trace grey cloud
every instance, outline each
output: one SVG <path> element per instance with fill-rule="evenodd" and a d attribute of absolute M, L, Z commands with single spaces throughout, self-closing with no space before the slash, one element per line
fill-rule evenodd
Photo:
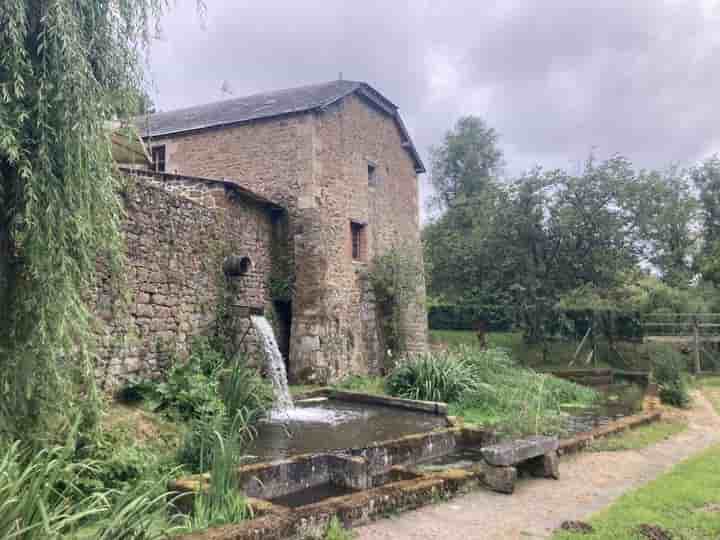
<path fill-rule="evenodd" d="M 417 24 L 408 5 L 403 2 L 382 2 L 346 3 L 320 1 L 300 2 L 270 0 L 254 3 L 216 0 L 207 2 L 208 11 L 205 31 L 187 28 L 186 21 L 190 8 L 184 8 L 182 14 L 171 15 L 165 23 L 165 33 L 175 52 L 175 59 L 185 65 L 167 68 L 158 61 L 154 66 L 159 86 L 166 70 L 182 71 L 191 79 L 190 86 L 182 89 L 167 89 L 168 101 L 172 106 L 187 101 L 203 100 L 203 93 L 217 93 L 222 81 L 227 79 L 236 95 L 335 79 L 341 71 L 345 78 L 368 80 L 405 108 L 415 108 L 421 99 L 425 80 L 421 37 L 415 33 Z M 181 25 L 192 34 L 180 39 L 175 34 L 175 25 Z M 166 90 L 160 87 L 160 103 L 164 101 Z"/>
<path fill-rule="evenodd" d="M 469 86 L 487 86 L 492 92 L 489 108 L 505 136 L 519 153 L 562 153 L 571 158 L 596 146 L 601 154 L 620 152 L 644 165 L 657 166 L 672 161 L 691 161 L 707 152 L 720 117 L 714 98 L 720 85 L 720 70 L 717 37 L 720 19 L 706 17 L 699 3 L 665 4 L 656 1 L 608 2 L 588 8 L 579 7 L 577 2 L 555 0 L 547 2 L 526 2 L 518 8 L 519 13 L 497 20 L 469 50 L 466 59 Z"/>

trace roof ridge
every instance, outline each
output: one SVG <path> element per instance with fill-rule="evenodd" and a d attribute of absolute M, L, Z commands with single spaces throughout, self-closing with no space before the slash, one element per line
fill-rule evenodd
<path fill-rule="evenodd" d="M 310 84 L 287 88 L 273 90 L 265 92 L 256 92 L 249 94 L 211 101 L 183 107 L 137 116 L 135 120 L 144 119 L 148 116 L 153 117 L 159 115 L 184 112 L 205 107 L 210 107 L 263 96 L 269 96 L 297 91 L 310 90 L 308 89 L 327 87 L 333 84 L 340 83 L 350 83 L 355 86 L 353 91 L 364 84 L 363 82 L 343 79 L 336 79 L 320 83 Z"/>

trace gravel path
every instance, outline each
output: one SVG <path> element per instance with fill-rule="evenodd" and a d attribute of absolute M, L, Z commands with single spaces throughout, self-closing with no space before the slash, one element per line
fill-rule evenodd
<path fill-rule="evenodd" d="M 581 453 L 561 459 L 561 481 L 539 479 L 519 480 L 514 495 L 508 496 L 484 490 L 479 490 L 444 503 L 426 507 L 356 529 L 358 540 L 394 540 L 439 539 L 443 540 L 518 539 L 548 538 L 563 520 L 582 520 L 608 505 L 623 493 L 646 483 L 665 472 L 678 462 L 720 441 L 720 419 L 707 399 L 699 392 L 694 395 L 694 406 L 686 415 L 689 425 L 688 429 L 673 437 L 646 449 L 620 452 Z"/>

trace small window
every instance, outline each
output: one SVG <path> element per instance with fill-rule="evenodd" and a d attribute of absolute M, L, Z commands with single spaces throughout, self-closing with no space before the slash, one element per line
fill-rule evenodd
<path fill-rule="evenodd" d="M 376 172 L 377 166 L 371 163 L 368 163 L 368 185 L 371 186 L 375 186 L 377 183 Z"/>
<path fill-rule="evenodd" d="M 352 259 L 359 261 L 364 260 L 366 247 L 365 244 L 365 225 L 357 222 L 351 222 Z"/>
<path fill-rule="evenodd" d="M 157 172 L 165 172 L 166 168 L 166 149 L 165 145 L 161 145 L 152 147 L 151 153 L 152 153 L 153 170 Z"/>

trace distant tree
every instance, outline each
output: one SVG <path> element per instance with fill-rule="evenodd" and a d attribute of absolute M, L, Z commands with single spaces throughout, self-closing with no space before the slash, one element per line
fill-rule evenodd
<path fill-rule="evenodd" d="M 553 241 L 558 243 L 559 277 L 568 289 L 585 283 L 592 283 L 595 287 L 605 288 L 614 286 L 622 273 L 638 263 L 640 251 L 637 229 L 625 196 L 634 179 L 634 172 L 629 162 L 621 155 L 597 164 L 593 158 L 587 160 L 583 173 L 579 176 L 572 176 L 560 171 L 552 173 L 552 196 L 549 208 L 549 227 Z"/>
<path fill-rule="evenodd" d="M 697 250 L 698 202 L 694 194 L 689 172 L 674 166 L 662 171 L 640 171 L 627 196 L 628 202 L 634 208 L 634 216 L 643 245 L 645 258 L 659 271 L 664 282 L 672 286 L 688 287 L 693 274 L 693 265 Z"/>
<path fill-rule="evenodd" d="M 517 180 L 513 185 L 508 204 L 502 210 L 503 218 L 499 221 L 497 230 L 498 248 L 491 258 L 496 261 L 503 257 L 507 267 L 504 280 L 495 285 L 513 290 L 517 322 L 524 328 L 526 340 L 530 342 L 542 341 L 556 324 L 555 308 L 564 295 L 578 287 L 589 285 L 596 289 L 608 291 L 622 284 L 622 276 L 636 266 L 638 247 L 630 215 L 623 196 L 634 177 L 628 163 L 623 157 L 616 157 L 598 164 L 590 157 L 581 175 L 575 177 L 559 170 L 542 174 L 538 170 Z"/>
<path fill-rule="evenodd" d="M 490 259 L 501 266 L 502 272 L 498 277 L 495 287 L 506 290 L 517 323 L 525 329 L 526 341 L 537 342 L 546 334 L 546 327 L 558 294 L 557 289 L 562 286 L 557 272 L 560 243 L 553 236 L 547 218 L 553 188 L 552 175 L 543 174 L 540 169 L 536 169 L 511 183 L 506 190 L 506 196 L 494 230 L 493 253 Z"/>
<path fill-rule="evenodd" d="M 451 207 L 458 203 L 465 203 L 477 196 L 495 179 L 502 165 L 502 153 L 497 144 L 498 136 L 494 129 L 488 127 L 480 117 L 468 116 L 459 119 L 452 130 L 447 132 L 441 145 L 430 149 L 431 168 L 430 178 L 434 191 L 433 203 L 441 210 Z"/>
<path fill-rule="evenodd" d="M 496 180 L 503 153 L 497 148 L 497 134 L 476 117 L 461 118 L 439 147 L 432 150 L 432 181 L 435 192 L 434 204 L 441 209 L 440 215 L 423 229 L 428 289 L 432 298 L 484 311 L 512 313 L 515 322 L 524 329 L 526 341 L 540 342 L 558 329 L 557 309 L 592 310 L 607 315 L 606 327 L 612 327 L 612 314 L 636 308 L 627 301 L 628 291 L 651 272 L 660 274 L 663 290 L 677 290 L 677 295 L 694 297 L 692 275 L 699 267 L 705 279 L 720 283 L 720 158 L 713 157 L 689 172 L 674 166 L 661 171 L 636 171 L 629 160 L 619 155 L 600 162 L 590 155 L 578 175 L 559 170 L 544 172 L 538 168 L 514 180 Z M 702 238 L 703 252 L 698 256 L 698 236 Z"/>
<path fill-rule="evenodd" d="M 543 341 L 555 323 L 555 308 L 566 293 L 587 284 L 599 291 L 610 291 L 623 284 L 624 276 L 638 265 L 642 251 L 642 243 L 635 217 L 638 212 L 632 196 L 637 178 L 630 164 L 624 157 L 618 156 L 600 163 L 590 157 L 580 175 L 571 175 L 563 171 L 542 172 L 539 168 L 511 182 L 494 182 L 492 178 L 484 177 L 471 185 L 483 187 L 473 190 L 451 190 L 455 197 L 440 218 L 425 228 L 423 233 L 430 294 L 457 303 L 476 305 L 486 304 L 489 297 L 503 303 L 505 309 L 513 312 L 516 322 L 524 328 L 526 339 L 531 342 Z M 462 192 L 462 204 L 456 194 Z"/>
<path fill-rule="evenodd" d="M 704 278 L 720 284 L 720 158 L 716 155 L 707 159 L 700 165 L 692 169 L 691 176 L 699 195 L 702 226 L 702 249 L 697 261 L 697 265 Z"/>
<path fill-rule="evenodd" d="M 431 149 L 431 182 L 435 192 L 431 204 L 442 212 L 435 222 L 426 226 L 423 232 L 425 258 L 428 263 L 427 277 L 430 294 L 455 300 L 461 294 L 464 301 L 469 301 L 468 286 L 476 291 L 488 290 L 483 284 L 487 283 L 495 269 L 480 257 L 486 250 L 484 244 L 493 221 L 498 214 L 496 207 L 503 192 L 496 184 L 496 177 L 502 162 L 502 153 L 497 146 L 497 134 L 478 117 L 468 116 L 458 120 L 453 129 L 447 132 L 441 145 Z"/>

